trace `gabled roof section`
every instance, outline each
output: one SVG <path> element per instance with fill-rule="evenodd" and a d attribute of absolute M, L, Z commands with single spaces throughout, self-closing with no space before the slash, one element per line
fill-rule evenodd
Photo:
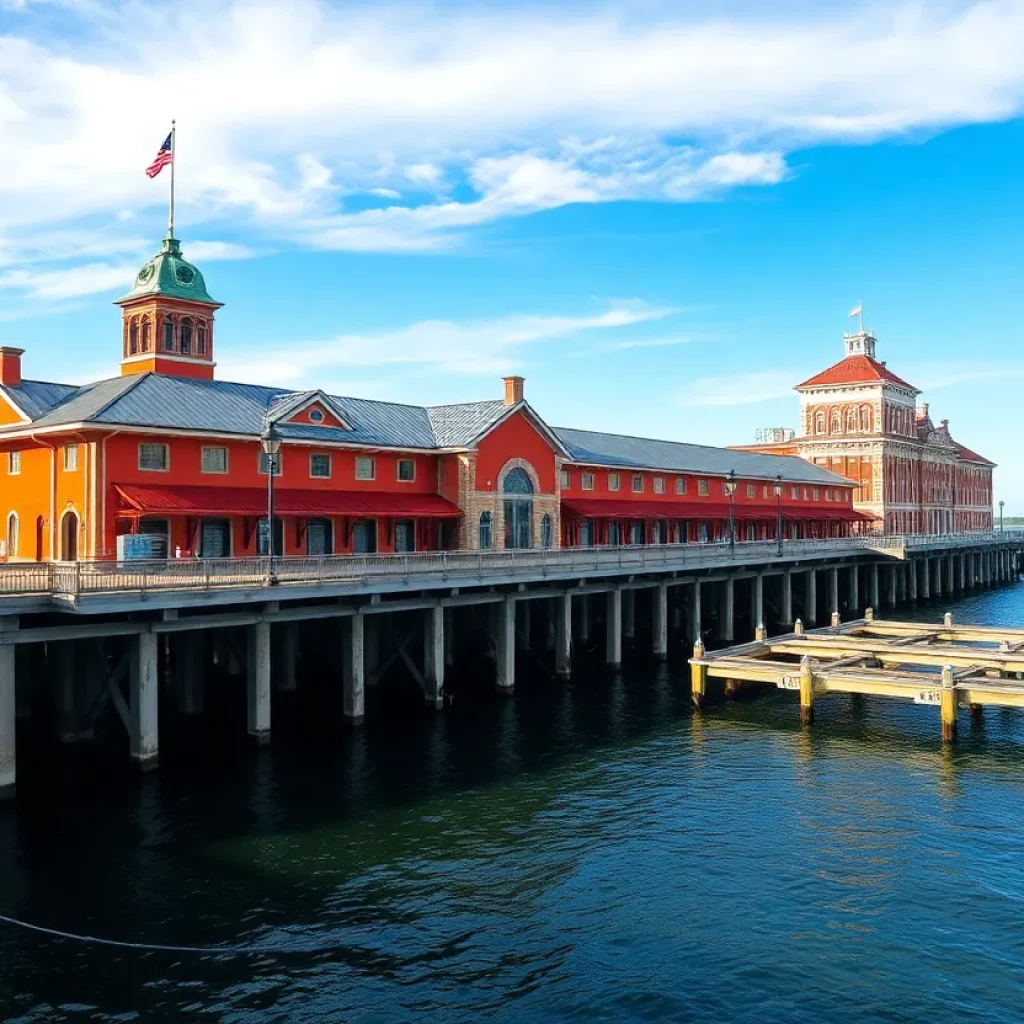
<path fill-rule="evenodd" d="M 958 459 L 963 461 L 977 463 L 981 465 L 992 467 L 998 465 L 963 445 L 953 440 L 952 442 L 956 450 Z"/>
<path fill-rule="evenodd" d="M 919 390 L 887 369 L 885 364 L 862 354 L 849 356 L 818 374 L 796 386 L 796 390 L 814 387 L 830 386 L 859 383 L 889 382 L 918 394 Z"/>
<path fill-rule="evenodd" d="M 314 390 L 283 395 L 272 402 L 268 410 L 267 417 L 272 423 L 279 424 L 290 421 L 312 406 L 320 406 L 327 413 L 336 420 L 338 424 L 326 423 L 320 425 L 325 428 L 351 430 L 344 413 L 332 398 L 321 390 Z"/>
<path fill-rule="evenodd" d="M 461 447 L 474 447 L 488 434 L 510 418 L 518 414 L 523 414 L 552 447 L 561 454 L 568 458 L 571 454 L 555 431 L 546 423 L 525 400 L 510 406 L 500 399 L 489 402 L 472 403 L 467 406 L 468 413 L 460 419 L 459 406 L 439 407 L 448 410 L 453 420 L 463 425 L 465 429 L 465 433 L 461 440 L 450 446 Z M 474 416 L 478 417 L 474 423 Z"/>
<path fill-rule="evenodd" d="M 31 380 L 23 380 L 19 386 L 0 386 L 0 390 L 11 403 L 16 408 L 31 420 L 35 420 L 44 415 L 62 402 L 77 390 L 77 386 L 57 383 Z"/>
<path fill-rule="evenodd" d="M 719 476 L 725 476 L 733 469 L 739 477 L 769 480 L 781 474 L 786 482 L 852 486 L 849 480 L 797 457 L 768 455 L 730 449 L 565 428 L 555 428 L 555 432 L 570 451 L 573 461 L 580 464 L 637 469 L 649 469 Z"/>
<path fill-rule="evenodd" d="M 429 407 L 425 410 L 438 447 L 447 448 L 470 447 L 480 437 L 500 421 L 509 410 L 502 399 Z"/>
<path fill-rule="evenodd" d="M 34 421 L 33 426 L 38 428 L 102 419 L 104 413 L 121 398 L 138 386 L 141 378 L 129 376 L 111 378 L 73 389 L 62 402 Z"/>

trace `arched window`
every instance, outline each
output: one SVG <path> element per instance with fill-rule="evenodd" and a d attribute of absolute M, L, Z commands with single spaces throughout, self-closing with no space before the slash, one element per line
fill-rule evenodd
<path fill-rule="evenodd" d="M 862 405 L 860 412 L 860 418 L 861 430 L 865 432 L 872 432 L 872 410 L 870 405 Z"/>
<path fill-rule="evenodd" d="M 842 420 L 840 412 L 838 410 L 834 410 L 831 419 L 831 434 L 842 434 Z"/>
<path fill-rule="evenodd" d="M 7 541 L 6 548 L 7 558 L 12 559 L 18 557 L 19 541 L 19 519 L 17 513 L 12 511 L 9 514 L 7 522 Z"/>
<path fill-rule="evenodd" d="M 191 318 L 183 318 L 179 327 L 179 335 L 180 353 L 183 355 L 192 355 L 192 333 L 193 327 Z"/>
<path fill-rule="evenodd" d="M 542 517 L 541 524 L 541 546 L 544 548 L 551 548 L 553 543 L 552 520 L 550 514 L 546 514 Z"/>
<path fill-rule="evenodd" d="M 515 466 L 506 473 L 502 481 L 502 490 L 504 494 L 505 548 L 529 548 L 533 546 L 533 487 L 531 479 L 524 469 Z"/>
<path fill-rule="evenodd" d="M 199 321 L 196 326 L 195 351 L 197 355 L 205 355 L 207 350 L 207 327 L 205 322 Z"/>
<path fill-rule="evenodd" d="M 492 515 L 488 510 L 481 514 L 479 521 L 478 545 L 481 550 L 489 550 L 492 545 Z"/>
<path fill-rule="evenodd" d="M 822 435 L 826 433 L 826 422 L 825 413 L 822 411 L 818 411 L 815 416 L 814 432 L 817 434 Z"/>
<path fill-rule="evenodd" d="M 151 335 L 151 321 L 148 315 L 142 318 L 141 333 L 141 352 L 146 353 L 151 352 L 151 344 L 152 340 Z"/>
<path fill-rule="evenodd" d="M 133 318 L 130 323 L 129 340 L 129 354 L 134 355 L 138 354 L 139 336 L 139 323 L 137 318 Z"/>
<path fill-rule="evenodd" d="M 163 349 L 167 352 L 173 352 L 175 347 L 174 342 L 174 325 L 172 319 L 169 317 L 163 321 Z"/>
<path fill-rule="evenodd" d="M 846 427 L 847 433 L 856 433 L 858 428 L 857 419 L 857 409 L 852 407 L 847 410 L 846 419 Z"/>

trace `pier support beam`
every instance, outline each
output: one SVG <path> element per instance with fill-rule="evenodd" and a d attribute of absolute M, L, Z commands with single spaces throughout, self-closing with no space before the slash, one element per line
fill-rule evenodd
<path fill-rule="evenodd" d="M 753 581 L 753 590 L 752 611 L 753 623 L 756 632 L 757 627 L 764 625 L 764 602 L 763 598 L 764 588 L 764 578 L 762 573 L 757 573 Z"/>
<path fill-rule="evenodd" d="M 870 606 L 874 609 L 879 609 L 881 605 L 880 596 L 880 571 L 877 563 L 873 563 L 869 569 L 869 598 Z"/>
<path fill-rule="evenodd" d="M 806 597 L 802 620 L 806 627 L 812 628 L 816 625 L 817 605 L 817 575 L 816 570 L 812 569 L 806 573 Z"/>
<path fill-rule="evenodd" d="M 668 586 L 663 580 L 652 592 L 653 605 L 652 610 L 652 653 L 657 658 L 663 660 L 667 657 L 668 645 Z"/>
<path fill-rule="evenodd" d="M 720 621 L 723 641 L 729 644 L 733 643 L 735 638 L 734 612 L 735 608 L 735 593 L 734 580 L 731 576 L 722 581 L 721 592 Z"/>
<path fill-rule="evenodd" d="M 622 633 L 624 638 L 630 640 L 634 639 L 635 635 L 635 598 L 636 592 L 633 590 L 622 590 Z"/>
<path fill-rule="evenodd" d="M 269 622 L 259 622 L 248 627 L 246 665 L 248 734 L 259 746 L 269 744 L 271 723 L 271 650 Z"/>
<path fill-rule="evenodd" d="M 839 572 L 839 568 L 835 566 L 829 569 L 829 612 L 834 615 L 839 609 L 839 584 L 838 580 Z"/>
<path fill-rule="evenodd" d="M 906 565 L 908 592 L 908 600 L 915 603 L 918 599 L 918 565 L 916 560 L 911 559 Z"/>
<path fill-rule="evenodd" d="M 782 574 L 781 581 L 782 592 L 781 599 L 781 608 L 782 624 L 790 627 L 793 623 L 792 576 L 791 571 L 787 570 Z"/>
<path fill-rule="evenodd" d="M 692 620 L 692 635 L 695 643 L 702 640 L 701 594 L 701 582 L 697 580 L 693 583 L 692 606 L 691 610 Z"/>
<path fill-rule="evenodd" d="M 857 564 L 852 564 L 849 569 L 849 601 L 851 617 L 856 618 L 856 613 L 860 608 L 859 581 L 859 568 Z"/>
<path fill-rule="evenodd" d="M 0 802 L 14 799 L 16 792 L 16 697 L 15 691 L 16 677 L 16 647 L 12 645 L 0 645 Z M 13 630 L 18 628 L 18 618 L 11 616 L 0 617 L 0 630 Z"/>
<path fill-rule="evenodd" d="M 576 603 L 578 620 L 578 635 L 581 646 L 589 642 L 589 604 L 588 595 L 584 593 L 580 595 L 579 599 Z"/>
<path fill-rule="evenodd" d="M 919 566 L 921 570 L 921 586 L 920 591 L 922 599 L 929 600 L 931 595 L 931 578 L 930 567 L 928 558 L 923 558 L 919 560 Z"/>
<path fill-rule="evenodd" d="M 802 726 L 809 726 L 813 724 L 814 718 L 814 706 L 813 673 L 809 657 L 805 655 L 801 660 L 800 669 L 800 722 Z"/>
<path fill-rule="evenodd" d="M 890 566 L 887 570 L 887 606 L 890 608 L 895 608 L 897 604 L 897 566 Z"/>
<path fill-rule="evenodd" d="M 506 596 L 496 608 L 497 613 L 495 626 L 496 676 L 496 686 L 499 691 L 510 694 L 513 692 L 515 680 L 515 602 L 510 596 Z M 583 600 L 583 607 L 587 606 Z"/>
<path fill-rule="evenodd" d="M 572 648 L 572 596 L 568 592 L 553 599 L 555 646 L 555 667 L 556 675 L 566 679 L 571 673 Z"/>
<path fill-rule="evenodd" d="M 425 701 L 428 706 L 441 708 L 443 704 L 443 696 L 445 669 L 445 649 L 444 608 L 438 605 L 426 610 L 424 628 L 424 661 Z"/>
<path fill-rule="evenodd" d="M 363 614 L 357 613 L 342 622 L 343 717 L 350 723 L 357 724 L 363 722 L 365 711 L 365 622 Z"/>
<path fill-rule="evenodd" d="M 617 587 L 608 592 L 606 596 L 606 663 L 609 668 L 616 669 L 621 668 L 622 660 L 622 590 Z"/>
<path fill-rule="evenodd" d="M 947 569 L 946 573 L 947 589 L 947 593 L 952 594 L 958 590 L 957 583 L 956 560 L 954 555 L 950 553 L 947 558 Z"/>
<path fill-rule="evenodd" d="M 956 710 L 957 712 L 956 693 L 954 686 L 954 671 L 952 666 L 945 666 L 942 671 L 941 712 L 942 736 L 943 742 L 952 743 L 956 741 L 957 732 Z"/>
<path fill-rule="evenodd" d="M 158 637 L 155 633 L 142 633 L 132 639 L 133 649 L 131 654 L 129 707 L 130 723 L 130 751 L 132 759 L 141 770 L 148 771 L 157 767 L 159 742 L 158 732 Z"/>
<path fill-rule="evenodd" d="M 943 559 L 939 557 L 934 559 L 934 596 L 939 597 L 943 596 Z"/>
<path fill-rule="evenodd" d="M 197 630 L 179 634 L 175 639 L 174 665 L 178 706 L 181 713 L 190 717 L 201 715 L 203 711 L 205 690 L 205 645 L 206 637 L 203 631 Z"/>

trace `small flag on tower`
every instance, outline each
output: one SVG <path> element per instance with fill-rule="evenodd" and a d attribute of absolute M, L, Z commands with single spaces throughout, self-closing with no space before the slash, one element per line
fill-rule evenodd
<path fill-rule="evenodd" d="M 853 309 L 851 309 L 848 315 L 850 317 L 859 316 L 862 312 L 862 304 L 858 303 Z"/>
<path fill-rule="evenodd" d="M 145 171 L 148 178 L 155 178 L 166 165 L 173 163 L 173 130 L 166 138 L 160 147 L 155 158 Z"/>

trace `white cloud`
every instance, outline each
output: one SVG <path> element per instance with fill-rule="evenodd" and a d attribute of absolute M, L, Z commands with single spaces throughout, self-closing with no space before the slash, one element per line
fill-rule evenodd
<path fill-rule="evenodd" d="M 295 386 L 318 380 L 338 371 L 372 367 L 427 366 L 452 374 L 467 376 L 500 374 L 521 366 L 529 346 L 544 342 L 553 342 L 589 331 L 605 331 L 662 319 L 675 310 L 650 306 L 637 300 L 616 301 L 600 313 L 578 316 L 552 315 L 518 315 L 483 321 L 456 322 L 437 320 L 421 321 L 400 329 L 364 335 L 345 334 L 324 342 L 275 344 L 264 356 L 251 350 L 235 355 L 221 344 L 218 359 L 221 374 L 229 380 L 243 375 L 246 380 Z"/>
<path fill-rule="evenodd" d="M 179 225 L 230 227 L 316 247 L 415 250 L 451 247 L 474 226 L 572 203 L 642 199 L 689 201 L 738 187 L 771 187 L 788 177 L 787 152 L 817 141 L 856 142 L 1017 115 L 1024 99 L 1024 0 L 948 0 L 942 4 L 828 5 L 776 14 L 764 10 L 709 17 L 656 1 L 640 13 L 623 3 L 577 8 L 336 5 L 320 0 L 263 5 L 239 0 L 182 0 L 174 5 L 99 5 L 74 2 L 65 20 L 42 19 L 29 7 L 0 36 L 0 133 L 6 151 L 0 189 L 0 250 L 11 248 L 10 235 L 142 211 L 166 202 L 166 175 L 150 182 L 142 174 L 172 115 L 179 118 Z M 398 200 L 410 186 L 459 198 L 410 206 Z M 382 200 L 381 208 L 361 211 L 344 204 L 356 192 Z M 176 41 L 173 61 L 139 61 L 136 54 L 164 52 L 169 38 Z M 64 39 L 47 34 L 69 24 Z"/>
<path fill-rule="evenodd" d="M 692 382 L 680 396 L 681 405 L 695 407 L 730 406 L 756 404 L 785 397 L 794 398 L 794 383 L 804 379 L 798 370 L 774 370 L 733 375 L 704 377 Z"/>

